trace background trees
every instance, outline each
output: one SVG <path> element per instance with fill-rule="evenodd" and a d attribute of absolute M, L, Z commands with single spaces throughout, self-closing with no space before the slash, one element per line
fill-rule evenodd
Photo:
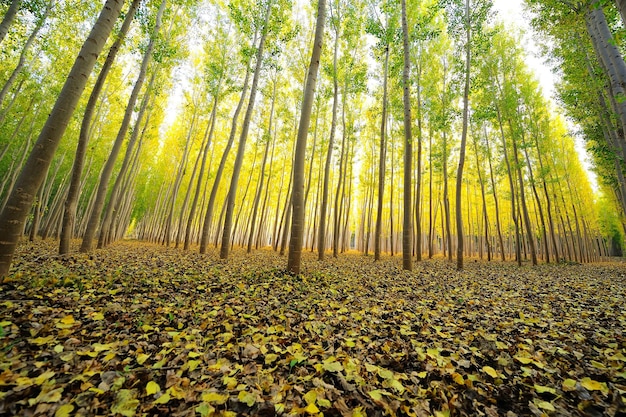
<path fill-rule="evenodd" d="M 72 39 L 85 37 L 86 20 L 96 21 L 100 9 L 87 3 L 71 9 L 65 2 L 11 2 L 2 7 L 8 31 L 0 46 L 2 54 L 0 116 L 0 201 L 4 216 L 16 206 L 10 196 L 25 190 L 19 173 L 36 172 L 38 179 L 21 203 L 24 221 L 11 227 L 15 242 L 23 233 L 42 238 L 59 236 L 63 219 L 75 225 L 64 226 L 61 253 L 72 251 L 71 237 L 83 237 L 82 250 L 90 250 L 96 235 L 99 247 L 126 236 L 190 248 L 199 243 L 201 253 L 218 244 L 225 258 L 233 245 L 254 249 L 267 246 L 282 252 L 315 247 L 321 260 L 331 248 L 335 257 L 348 250 L 395 255 L 402 244 L 405 268 L 425 256 L 465 257 L 523 261 L 589 261 L 621 251 L 626 203 L 624 123 L 620 34 L 614 31 L 620 15 L 614 5 L 588 1 L 573 8 L 562 2 L 528 1 L 537 29 L 552 37 L 564 77 L 558 89 L 562 103 L 587 142 L 602 183 L 602 199 L 590 187 L 560 109 L 546 100 L 526 64 L 516 36 L 489 17 L 489 1 L 467 3 L 406 0 L 405 31 L 401 27 L 401 1 L 333 1 L 324 6 L 329 19 L 319 29 L 317 5 L 292 8 L 290 3 L 276 0 L 225 4 L 206 0 L 171 0 L 159 2 L 126 2 L 108 56 L 93 62 L 102 80 L 85 79 L 86 93 L 56 146 L 45 146 L 47 163 L 29 172 L 35 137 L 44 131 L 45 119 L 67 78 L 61 70 L 81 48 Z M 327 46 L 318 59 L 322 69 L 315 90 L 310 85 L 310 59 L 316 33 Z M 297 252 L 288 264 L 292 273 L 300 270 Z M 455 204 L 450 204 L 450 182 L 456 182 Z M 79 137 L 85 154 L 74 162 Z M 619 216 L 608 216 L 612 207 L 619 207 Z M 85 167 L 72 170 L 72 164 L 82 161 Z M 300 119 L 310 117 L 306 130 Z M 236 155 L 230 152 L 238 137 Z"/>

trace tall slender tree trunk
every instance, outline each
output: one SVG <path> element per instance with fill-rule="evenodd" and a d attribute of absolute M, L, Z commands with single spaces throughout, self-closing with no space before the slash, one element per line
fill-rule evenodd
<path fill-rule="evenodd" d="M 97 102 L 104 86 L 105 81 L 115 60 L 121 46 L 127 34 L 137 9 L 142 0 L 134 0 L 126 14 L 123 24 L 119 31 L 117 38 L 111 47 L 88 100 L 83 117 L 74 161 L 72 169 L 72 174 L 65 204 L 59 247 L 59 254 L 65 254 L 69 252 L 70 239 L 73 238 L 78 199 L 80 192 L 80 184 L 89 137 L 89 133 Z"/>
<path fill-rule="evenodd" d="M 219 166 L 216 172 L 209 199 L 203 223 L 200 241 L 200 247 L 199 252 L 204 255 L 207 250 L 209 242 L 209 234 L 211 227 L 215 202 L 220 183 L 228 157 L 230 151 L 232 147 L 236 133 L 239 115 L 243 107 L 248 87 L 251 71 L 251 58 L 247 64 L 243 87 L 239 101 L 232 118 L 231 128 L 228 141 L 223 151 Z M 258 29 L 253 38 L 253 44 L 256 44 L 256 40 L 258 33 Z"/>
<path fill-rule="evenodd" d="M 526 229 L 526 233 L 531 256 L 532 264 L 537 266 L 537 259 L 534 238 L 526 201 L 524 184 L 520 161 L 519 160 L 519 155 L 512 122 L 509 118 L 509 127 L 512 133 L 512 140 L 514 160 L 516 166 L 519 188 L 520 204 L 524 222 Z"/>
<path fill-rule="evenodd" d="M 247 252 L 250 253 L 252 249 L 252 245 L 254 238 L 257 215 L 264 183 L 264 179 L 266 164 L 270 146 L 274 112 L 276 93 L 277 80 L 274 80 L 273 91 L 268 127 L 265 146 L 261 166 L 261 171 L 260 171 L 258 184 L 254 200 L 250 227 L 250 231 L 247 244 Z"/>
<path fill-rule="evenodd" d="M 135 122 L 130 138 L 128 142 L 124 158 L 111 191 L 109 201 L 104 212 L 100 234 L 99 233 L 97 248 L 103 248 L 109 244 L 109 232 L 116 214 L 115 209 L 118 204 L 124 195 L 122 192 L 122 183 L 130 167 L 136 144 L 141 132 L 141 125 L 146 111 L 150 108 L 152 92 L 158 69 L 155 67 L 150 80 L 145 91 Z M 149 118 L 149 114 L 143 128 L 145 132 Z"/>
<path fill-rule="evenodd" d="M 327 154 L 325 164 L 321 206 L 319 222 L 318 243 L 318 259 L 323 260 L 325 255 L 326 233 L 326 222 L 328 206 L 329 184 L 331 171 L 330 170 L 336 130 L 337 120 L 338 94 L 337 62 L 339 38 L 339 33 L 338 22 L 333 23 L 335 34 L 333 53 L 333 94 L 332 115 Z"/>
<path fill-rule="evenodd" d="M 0 91 L 0 108 L 2 104 L 13 84 L 22 70 L 25 64 L 28 51 L 37 37 L 54 5 L 55 0 L 50 0 L 43 14 L 39 19 L 35 27 L 28 38 L 21 51 L 18 62 L 16 66 Z"/>
<path fill-rule="evenodd" d="M 489 166 L 490 174 L 490 179 L 495 206 L 496 223 L 496 227 L 502 262 L 506 260 L 505 248 L 502 235 L 500 216 L 499 204 L 499 200 L 497 195 L 497 191 L 492 160 L 491 148 L 489 142 L 488 135 L 486 129 L 484 133 L 487 149 L 488 162 Z"/>
<path fill-rule="evenodd" d="M 22 233 L 25 221 L 36 194 L 43 181 L 54 154 L 72 116 L 97 59 L 105 44 L 121 11 L 123 0 L 107 0 L 98 18 L 80 51 L 76 60 L 32 151 L 17 181 L 17 186 L 9 197 L 7 206 L 0 214 L 0 235 L 2 239 L 0 243 L 0 278 L 8 274 L 10 266 L 17 243 Z"/>
<path fill-rule="evenodd" d="M 326 0 L 319 0 L 314 43 L 306 81 L 296 144 L 294 163 L 293 168 L 294 176 L 292 192 L 293 219 L 292 220 L 287 271 L 292 274 L 296 275 L 300 274 L 301 266 L 301 258 L 304 230 L 304 217 L 305 213 L 304 200 L 304 175 L 306 151 L 306 145 L 315 90 L 320 59 L 323 43 L 323 39 L 326 10 Z"/>
<path fill-rule="evenodd" d="M 412 240 L 413 236 L 412 217 L 412 206 L 411 195 L 412 191 L 411 180 L 412 172 L 411 168 L 412 156 L 412 139 L 411 126 L 412 122 L 410 98 L 410 62 L 409 39 L 406 4 L 406 0 L 401 0 L 402 14 L 403 56 L 404 61 L 403 70 L 403 95 L 404 117 L 404 166 L 403 203 L 403 228 L 402 235 L 403 257 L 403 269 L 408 270 L 412 270 Z"/>
<path fill-rule="evenodd" d="M 6 36 L 9 30 L 9 28 L 13 22 L 22 4 L 23 0 L 13 0 L 10 5 L 5 14 L 0 25 L 0 44 L 2 43 Z"/>
<path fill-rule="evenodd" d="M 374 261 L 380 260 L 381 250 L 381 242 L 384 192 L 386 152 L 386 130 L 387 108 L 387 96 L 388 74 L 388 65 L 390 50 L 388 43 L 385 48 L 385 55 L 383 67 L 383 96 L 380 135 L 379 168 L 378 183 L 378 189 L 377 212 L 374 247 Z"/>
<path fill-rule="evenodd" d="M 463 99 L 463 114 L 462 131 L 459 160 L 456 181 L 456 215 L 457 237 L 457 269 L 461 270 L 463 268 L 464 244 L 462 210 L 462 181 L 467 138 L 469 113 L 470 70 L 471 66 L 471 46 L 470 42 L 471 38 L 470 12 L 469 7 L 470 0 L 466 0 L 465 10 L 466 16 L 466 46 L 465 79 Z"/>
<path fill-rule="evenodd" d="M 221 244 L 220 259 L 227 259 L 229 254 L 231 244 L 232 222 L 239 178 L 244 156 L 246 143 L 251 119 L 255 104 L 255 100 L 261 71 L 263 62 L 263 55 L 265 42 L 268 30 L 267 26 L 270 18 L 273 1 L 269 0 L 267 5 L 267 9 L 265 13 L 264 22 L 256 55 L 256 64 L 248 104 L 244 118 L 241 132 L 230 185 L 227 197 L 227 204 Z"/>
<path fill-rule="evenodd" d="M 109 183 L 113 172 L 114 166 L 126 135 L 134 112 L 134 108 L 143 85 L 151 58 L 156 44 L 158 34 L 160 30 L 163 15 L 167 0 L 162 0 L 157 15 L 156 24 L 150 38 L 148 46 L 144 54 L 138 76 L 130 96 L 123 119 L 112 149 L 103 169 L 97 189 L 96 198 L 87 226 L 79 252 L 91 252 L 93 245 L 93 240 L 96 235 L 105 201 Z"/>
<path fill-rule="evenodd" d="M 190 212 L 186 223 L 184 241 L 183 246 L 183 250 L 188 250 L 191 243 L 191 232 L 193 223 L 196 213 L 201 190 L 202 181 L 204 180 L 208 152 L 212 142 L 212 138 L 215 126 L 219 96 L 219 86 L 213 99 L 213 108 L 211 112 L 210 118 L 205 135 L 204 142 L 205 142 L 204 146 L 201 150 L 202 158 L 193 200 L 190 207 Z"/>

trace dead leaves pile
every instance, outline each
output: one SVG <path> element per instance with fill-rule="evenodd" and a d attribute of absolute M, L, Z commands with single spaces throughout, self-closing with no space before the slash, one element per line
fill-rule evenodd
<path fill-rule="evenodd" d="M 470 262 L 462 273 L 442 260 L 421 262 L 413 273 L 401 272 L 398 258 L 387 258 L 378 264 L 361 255 L 346 255 L 320 263 L 312 255 L 304 258 L 306 269 L 299 278 L 282 273 L 286 260 L 267 250 L 250 255 L 235 251 L 229 262 L 219 261 L 214 253 L 205 256 L 128 241 L 90 255 L 54 256 L 53 244 L 22 244 L 10 278 L 0 288 L 0 415 L 125 415 L 233 416 L 237 415 L 414 416 L 507 416 L 626 415 L 626 268 L 619 264 L 518 267 L 510 264 Z"/>

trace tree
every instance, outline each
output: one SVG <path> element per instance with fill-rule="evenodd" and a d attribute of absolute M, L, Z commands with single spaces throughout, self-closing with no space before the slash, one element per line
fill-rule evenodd
<path fill-rule="evenodd" d="M 8 33 L 10 27 L 14 20 L 22 4 L 23 0 L 12 0 L 10 5 L 5 14 L 0 25 L 0 45 Z"/>
<path fill-rule="evenodd" d="M 9 197 L 7 205 L 0 215 L 0 235 L 4 237 L 0 243 L 0 277 L 7 276 L 15 249 L 23 230 L 25 221 L 35 196 L 46 174 L 62 136 L 76 107 L 97 59 L 105 44 L 121 11 L 123 0 L 107 0 L 99 16 L 81 49 L 54 106 L 18 179 L 14 190 Z"/>
<path fill-rule="evenodd" d="M 409 39 L 406 4 L 406 0 L 401 0 L 402 16 L 403 52 L 404 59 L 403 74 L 403 94 L 404 116 L 404 164 L 403 207 L 404 211 L 403 216 L 402 246 L 403 250 L 403 269 L 408 270 L 412 270 L 412 241 L 413 237 L 412 216 L 412 204 L 411 200 L 412 186 L 412 172 L 411 168 L 412 156 L 411 110 L 410 97 L 410 62 Z"/>
<path fill-rule="evenodd" d="M 107 193 L 109 182 L 111 178 L 117 157 L 121 149 L 122 144 L 125 138 L 134 112 L 134 108 L 144 83 L 160 29 L 167 0 L 162 0 L 158 9 L 156 19 L 156 23 L 150 37 L 148 45 L 142 59 L 141 67 L 126 107 L 126 111 L 109 156 L 102 171 L 96 194 L 96 198 L 89 219 L 80 249 L 81 252 L 91 252 L 94 238 L 98 228 Z"/>
<path fill-rule="evenodd" d="M 241 170 L 247 137 L 254 108 L 256 95 L 263 62 L 263 56 L 265 44 L 269 30 L 268 24 L 270 20 L 273 4 L 273 0 L 267 0 L 266 9 L 264 13 L 264 20 L 260 28 L 261 34 L 255 57 L 256 62 L 250 94 L 241 132 L 232 176 L 227 196 L 226 212 L 223 230 L 220 254 L 221 259 L 227 259 L 230 249 L 231 242 L 232 222 L 239 177 Z"/>
<path fill-rule="evenodd" d="M 301 264 L 301 256 L 304 233 L 304 178 L 306 145 L 315 90 L 322 49 L 326 11 L 326 0 L 318 0 L 318 5 L 316 25 L 314 40 L 309 68 L 307 75 L 296 143 L 294 165 L 293 169 L 294 175 L 292 190 L 292 205 L 293 209 L 287 269 L 289 273 L 296 275 L 300 274 Z"/>
<path fill-rule="evenodd" d="M 72 174 L 67 196 L 65 202 L 62 227 L 59 246 L 59 254 L 65 254 L 69 252 L 70 242 L 74 232 L 74 226 L 78 201 L 80 190 L 80 185 L 89 137 L 89 133 L 97 103 L 108 75 L 127 34 L 136 12 L 142 0 L 133 0 L 127 12 L 123 23 L 119 31 L 117 38 L 111 47 L 92 90 L 84 112 L 76 152 L 72 169 Z"/>

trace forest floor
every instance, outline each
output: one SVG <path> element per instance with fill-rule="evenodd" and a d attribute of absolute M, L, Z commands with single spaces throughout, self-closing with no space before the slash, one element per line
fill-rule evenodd
<path fill-rule="evenodd" d="M 419 262 L 412 273 L 402 271 L 399 257 L 387 257 L 375 264 L 373 258 L 351 253 L 319 262 L 313 254 L 303 256 L 304 273 L 296 278 L 283 273 L 287 259 L 265 249 L 248 255 L 236 249 L 228 262 L 219 261 L 216 249 L 205 255 L 136 242 L 122 242 L 88 255 L 75 253 L 65 257 L 56 256 L 56 242 L 20 245 L 10 277 L 0 285 L 0 415 L 148 415 L 198 416 L 273 415 L 374 416 L 382 415 L 435 416 L 626 416 L 626 264 L 516 266 L 512 263 L 468 261 L 462 273 L 444 259 Z"/>

